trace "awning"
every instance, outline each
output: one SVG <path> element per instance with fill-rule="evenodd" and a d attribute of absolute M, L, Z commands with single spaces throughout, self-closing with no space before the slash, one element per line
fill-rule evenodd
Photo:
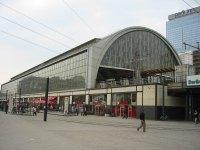
<path fill-rule="evenodd" d="M 37 98 L 33 100 L 32 101 L 33 104 L 45 104 L 45 98 L 43 97 L 41 98 Z M 49 97 L 48 98 L 48 102 L 46 103 L 51 104 L 55 104 L 57 101 L 57 97 L 51 96 Z"/>

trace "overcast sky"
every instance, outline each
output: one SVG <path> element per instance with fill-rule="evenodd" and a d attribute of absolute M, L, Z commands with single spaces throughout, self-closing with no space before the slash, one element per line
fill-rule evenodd
<path fill-rule="evenodd" d="M 100 38 L 124 28 L 132 26 L 144 26 L 155 30 L 165 36 L 166 23 L 168 15 L 178 12 L 185 9 L 190 9 L 190 7 L 181 0 L 64 0 L 0 0 L 0 53 L 1 51 L 0 60 L 0 84 L 4 83 L 10 80 L 10 78 L 55 56 L 70 49 L 75 46 L 96 37 Z M 16 11 L 20 12 L 59 32 L 54 32 L 45 27 L 34 22 Z M 195 0 L 184 0 L 193 7 L 198 6 Z M 200 0 L 196 0 L 199 4 Z"/>

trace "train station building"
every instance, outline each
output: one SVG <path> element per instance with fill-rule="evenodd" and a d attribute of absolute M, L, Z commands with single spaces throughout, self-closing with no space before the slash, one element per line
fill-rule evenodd
<path fill-rule="evenodd" d="M 5 96 L 1 100 L 1 105 L 5 101 L 9 101 L 10 109 L 20 103 L 23 104 L 36 105 L 37 103 L 41 105 L 45 95 L 46 82 L 47 76 L 49 80 L 49 104 L 55 109 L 64 112 L 71 111 L 72 107 L 80 108 L 84 106 L 87 110 L 87 112 L 96 115 L 123 116 L 125 109 L 128 109 L 128 116 L 134 118 L 138 118 L 139 111 L 143 108 L 148 119 L 159 119 L 163 118 L 174 119 L 185 119 L 188 107 L 186 99 L 188 95 L 181 94 L 184 90 L 175 89 L 173 85 L 169 91 L 168 84 L 175 83 L 176 73 L 175 66 L 180 66 L 181 62 L 176 52 L 169 42 L 159 33 L 148 28 L 142 27 L 129 27 L 101 39 L 96 38 L 86 42 L 51 59 L 13 77 L 8 82 L 1 85 L 1 93 Z"/>

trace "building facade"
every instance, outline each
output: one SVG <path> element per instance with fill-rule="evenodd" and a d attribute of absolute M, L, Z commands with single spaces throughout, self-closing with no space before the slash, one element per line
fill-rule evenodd
<path fill-rule="evenodd" d="M 187 51 L 191 51 L 195 49 L 194 48 L 190 46 L 189 46 L 182 44 L 185 43 L 193 46 L 198 47 L 197 42 L 200 42 L 200 13 L 199 15 L 200 10 L 200 6 L 195 8 L 182 11 L 168 16 L 168 20 L 166 24 L 166 36 L 167 38 L 174 47 L 178 53 Z"/>
<path fill-rule="evenodd" d="M 182 64 L 193 65 L 193 53 L 190 51 L 181 53 L 178 54 L 181 60 Z"/>
<path fill-rule="evenodd" d="M 200 74 L 200 50 L 197 50 L 193 51 L 193 64 L 195 68 L 195 72 L 197 75 Z"/>
<path fill-rule="evenodd" d="M 154 119 L 159 119 L 163 114 L 164 109 L 169 116 L 174 108 L 183 114 L 184 114 L 184 102 L 179 99 L 168 96 L 167 92 L 166 83 L 172 81 L 174 77 L 175 66 L 182 64 L 176 52 L 167 40 L 160 34 L 150 29 L 142 27 L 130 27 L 117 32 L 101 39 L 94 39 L 80 45 L 39 65 L 32 68 L 14 77 L 9 81 L 1 86 L 1 92 L 4 93 L 9 101 L 10 108 L 23 102 L 30 103 L 30 104 L 38 98 L 41 100 L 44 96 L 46 84 L 46 78 L 49 77 L 49 95 L 56 98 L 58 104 L 64 112 L 70 110 L 74 107 L 81 107 L 85 104 L 87 111 L 97 115 L 109 114 L 113 116 L 123 116 L 125 108 L 128 112 L 128 117 L 137 117 L 141 108 L 145 108 L 147 112 L 147 118 Z M 172 114 L 170 118 L 174 117 Z"/>

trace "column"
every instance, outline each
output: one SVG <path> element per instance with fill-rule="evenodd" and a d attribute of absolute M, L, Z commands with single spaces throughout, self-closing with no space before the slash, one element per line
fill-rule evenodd
<path fill-rule="evenodd" d="M 107 106 L 111 106 L 111 94 L 107 94 Z"/>
<path fill-rule="evenodd" d="M 70 105 L 72 105 L 72 94 L 70 97 Z"/>
<path fill-rule="evenodd" d="M 85 100 L 85 104 L 88 105 L 89 105 L 89 95 L 86 95 Z"/>
<path fill-rule="evenodd" d="M 60 96 L 57 96 L 57 104 L 60 104 Z"/>

